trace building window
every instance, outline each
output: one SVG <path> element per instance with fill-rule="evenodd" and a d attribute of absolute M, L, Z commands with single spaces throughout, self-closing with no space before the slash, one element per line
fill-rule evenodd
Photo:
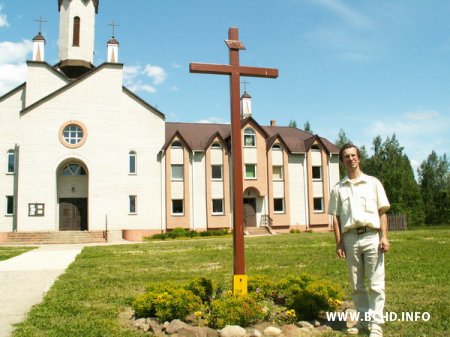
<path fill-rule="evenodd" d="M 11 173 L 9 174 L 15 173 L 15 151 L 11 149 L 12 150 L 8 150 L 7 155 L 7 173 Z"/>
<path fill-rule="evenodd" d="M 137 196 L 135 195 L 129 195 L 129 213 L 132 214 L 136 214 L 137 212 Z"/>
<path fill-rule="evenodd" d="M 77 121 L 68 121 L 61 126 L 59 136 L 60 142 L 65 146 L 69 148 L 77 148 L 83 145 L 87 138 L 87 134 L 85 126 L 81 123 Z"/>
<path fill-rule="evenodd" d="M 250 128 L 246 128 L 244 131 L 244 146 L 249 147 L 255 147 L 256 145 L 256 141 L 255 134 L 254 130 Z"/>
<path fill-rule="evenodd" d="M 257 178 L 256 171 L 256 164 L 245 164 L 245 178 L 248 179 L 255 179 Z"/>
<path fill-rule="evenodd" d="M 137 172 L 136 166 L 136 162 L 137 158 L 136 153 L 135 151 L 130 151 L 129 154 L 129 174 L 136 174 Z"/>
<path fill-rule="evenodd" d="M 75 17 L 73 23 L 73 46 L 77 46 L 77 48 L 80 44 L 80 19 L 79 17 Z"/>
<path fill-rule="evenodd" d="M 223 199 L 212 199 L 212 209 L 213 207 L 212 213 L 216 215 L 225 213 L 224 212 L 223 201 Z"/>
<path fill-rule="evenodd" d="M 14 213 L 14 200 L 13 196 L 6 196 L 6 215 L 13 215 Z"/>
<path fill-rule="evenodd" d="M 283 166 L 273 166 L 273 180 L 277 180 L 278 181 L 283 180 Z"/>
<path fill-rule="evenodd" d="M 284 211 L 284 198 L 274 198 L 274 212 L 277 213 L 283 213 Z"/>
<path fill-rule="evenodd" d="M 172 200 L 172 214 L 175 215 L 181 215 L 184 213 L 183 204 L 183 199 L 176 199 Z"/>
<path fill-rule="evenodd" d="M 313 166 L 312 169 L 312 176 L 313 180 L 321 180 L 322 178 L 322 167 L 320 166 Z"/>
<path fill-rule="evenodd" d="M 215 142 L 215 144 L 214 142 L 211 146 L 211 148 L 216 149 L 221 149 L 222 147 L 220 143 Z"/>
<path fill-rule="evenodd" d="M 182 145 L 181 142 L 177 141 L 175 141 L 171 144 L 171 148 L 174 149 L 182 149 Z"/>
<path fill-rule="evenodd" d="M 275 151 L 281 151 L 282 149 L 280 144 L 275 144 L 272 146 L 272 150 Z"/>
<path fill-rule="evenodd" d="M 323 198 L 314 198 L 313 202 L 314 206 L 314 212 L 323 212 Z"/>
<path fill-rule="evenodd" d="M 181 164 L 172 164 L 171 167 L 171 177 L 173 181 L 183 181 L 183 165 Z"/>
<path fill-rule="evenodd" d="M 84 176 L 86 175 L 86 171 L 85 170 L 81 165 L 75 164 L 72 164 L 65 166 L 62 172 L 62 176 Z"/>
<path fill-rule="evenodd" d="M 211 176 L 213 180 L 221 180 L 223 179 L 222 170 L 222 165 L 211 165 Z"/>

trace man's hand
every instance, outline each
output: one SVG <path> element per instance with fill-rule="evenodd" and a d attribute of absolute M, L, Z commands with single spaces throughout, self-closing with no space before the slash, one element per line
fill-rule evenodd
<path fill-rule="evenodd" d="M 390 244 L 387 238 L 381 236 L 379 244 L 379 248 L 382 252 L 386 252 L 389 251 L 390 247 Z"/>
<path fill-rule="evenodd" d="M 340 242 L 336 244 L 336 253 L 340 258 L 344 258 L 346 257 L 345 250 L 344 246 L 342 241 L 340 241 Z"/>

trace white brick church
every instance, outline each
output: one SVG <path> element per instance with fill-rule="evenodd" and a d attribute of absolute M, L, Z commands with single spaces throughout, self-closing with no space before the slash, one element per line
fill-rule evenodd
<path fill-rule="evenodd" d="M 119 63 L 119 43 L 112 37 L 107 44 L 107 62 L 97 66 L 93 64 L 95 18 L 99 9 L 99 0 L 58 0 L 60 19 L 59 46 L 59 63 L 52 66 L 45 62 L 45 38 L 39 33 L 33 40 L 33 57 L 27 64 L 27 81 L 0 97 L 0 196 L 4 201 L 0 216 L 0 232 L 75 231 L 104 231 L 107 225 L 109 231 L 129 239 L 139 239 L 144 235 L 166 231 L 178 227 L 201 230 L 232 227 L 230 172 L 230 125 L 221 124 L 167 123 L 164 114 L 123 86 L 123 64 Z M 269 225 L 276 231 L 285 231 L 291 228 L 329 228 L 330 220 L 326 212 L 329 190 L 339 180 L 338 148 L 326 139 L 295 128 L 277 126 L 274 120 L 269 126 L 260 126 L 252 114 L 250 96 L 245 92 L 242 98 L 242 120 L 245 222 L 247 226 L 259 227 Z"/>

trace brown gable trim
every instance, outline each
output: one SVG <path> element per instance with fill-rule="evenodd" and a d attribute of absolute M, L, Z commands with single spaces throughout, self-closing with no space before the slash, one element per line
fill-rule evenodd
<path fill-rule="evenodd" d="M 329 146 L 328 146 L 324 143 L 324 139 L 318 136 L 319 135 L 315 135 L 305 140 L 305 150 L 309 152 L 316 141 L 318 142 L 325 151 L 328 154 L 332 153 L 332 152 Z"/>
<path fill-rule="evenodd" d="M 207 142 L 205 147 L 204 150 L 205 151 L 209 148 L 216 138 L 218 138 L 223 147 L 226 151 L 227 155 L 230 151 L 229 147 L 228 149 L 228 145 L 226 142 L 222 137 L 218 131 L 211 136 Z"/>
<path fill-rule="evenodd" d="M 156 108 L 151 105 L 138 96 L 130 90 L 124 86 L 122 86 L 123 91 L 129 95 L 134 99 L 145 107 L 151 110 L 158 115 L 159 115 L 164 121 L 166 117 L 165 114 L 160 111 Z"/>
<path fill-rule="evenodd" d="M 86 74 L 55 91 L 39 100 L 31 105 L 27 107 L 20 112 L 21 115 L 25 114 L 39 106 L 45 102 L 76 85 L 94 74 L 107 66 L 119 67 L 123 68 L 123 64 L 115 63 L 104 63 L 100 65 L 100 66 L 89 71 Z"/>
<path fill-rule="evenodd" d="M 245 128 L 247 125 L 251 123 L 259 132 L 263 134 L 265 139 L 266 139 L 270 136 L 269 135 L 253 117 L 252 118 L 251 116 L 246 118 L 241 121 L 241 130 Z"/>
<path fill-rule="evenodd" d="M 191 149 L 186 141 L 179 131 L 180 130 L 176 130 L 175 132 L 164 145 L 163 144 L 162 150 L 165 151 L 169 148 L 175 138 L 177 138 L 182 142 L 184 147 L 186 147 L 191 153 L 192 151 L 192 149 Z"/>
<path fill-rule="evenodd" d="M 283 147 L 287 149 L 289 153 L 292 153 L 291 149 L 289 147 L 280 134 L 277 133 L 272 136 L 266 139 L 266 148 L 267 152 L 271 149 L 274 144 L 276 140 L 278 140 L 282 143 Z"/>

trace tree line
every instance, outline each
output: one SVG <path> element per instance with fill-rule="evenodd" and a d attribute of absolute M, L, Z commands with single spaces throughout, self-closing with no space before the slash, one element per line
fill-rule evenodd
<path fill-rule="evenodd" d="M 365 146 L 361 146 L 361 167 L 364 173 L 377 177 L 383 183 L 391 205 L 390 214 L 406 214 L 409 226 L 427 225 L 450 224 L 450 163 L 445 153 L 440 156 L 433 150 L 417 169 L 417 181 L 414 175 L 414 171 L 407 155 L 403 152 L 404 148 L 400 144 L 395 134 L 383 140 L 379 135 L 373 139 L 371 151 L 374 153 L 370 156 Z M 335 143 L 339 147 L 350 142 L 342 128 Z M 340 162 L 340 170 L 341 178 L 345 177 L 345 169 Z"/>

